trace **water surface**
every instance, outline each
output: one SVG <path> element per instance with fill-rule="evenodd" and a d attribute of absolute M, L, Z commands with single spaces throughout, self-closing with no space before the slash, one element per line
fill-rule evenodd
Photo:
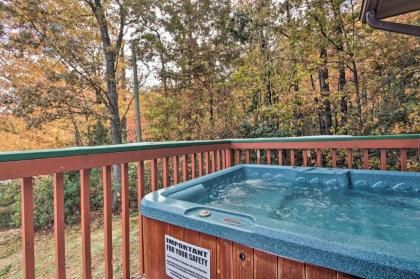
<path fill-rule="evenodd" d="M 335 189 L 327 187 L 305 186 L 292 185 L 288 182 L 271 182 L 265 179 L 247 179 L 236 182 L 213 187 L 206 197 L 196 203 L 223 209 L 309 226 L 322 229 L 348 233 L 388 241 L 415 245 L 419 245 L 420 233 L 420 200 L 419 193 L 393 193 L 344 189 Z"/>

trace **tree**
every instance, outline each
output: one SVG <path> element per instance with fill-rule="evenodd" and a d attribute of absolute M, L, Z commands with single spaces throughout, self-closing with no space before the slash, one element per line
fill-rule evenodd
<path fill-rule="evenodd" d="M 135 18 L 130 16 L 130 7 L 131 1 L 108 1 L 104 2 L 100 0 L 72 1 L 5 1 L 2 7 L 8 21 L 6 29 L 10 31 L 4 43 L 4 47 L 10 51 L 9 56 L 22 57 L 31 61 L 45 78 L 47 82 L 36 79 L 36 88 L 27 84 L 19 85 L 19 72 L 13 77 L 6 72 L 6 78 L 16 83 L 13 87 L 13 93 L 8 96 L 9 103 L 13 103 L 13 108 L 16 115 L 28 116 L 28 122 L 41 124 L 56 119 L 67 117 L 76 127 L 78 120 L 75 114 L 83 115 L 86 121 L 90 121 L 93 114 L 96 120 L 105 119 L 111 127 L 111 143 L 116 144 L 122 143 L 122 119 L 125 115 L 120 115 L 121 97 L 118 91 L 124 91 L 124 87 L 118 74 L 123 69 L 119 62 L 120 54 L 124 44 L 124 37 L 130 24 L 135 23 Z M 119 184 L 119 169 L 115 168 L 115 183 Z M 80 132 L 75 143 L 82 144 Z M 119 190 L 117 189 L 113 204 L 116 204 Z"/>
<path fill-rule="evenodd" d="M 102 104 L 108 109 L 113 143 L 121 143 L 120 117 L 118 113 L 118 98 L 116 85 L 117 55 L 122 44 L 127 12 L 124 4 L 119 5 L 120 23 L 116 42 L 111 45 L 108 27 L 109 23 L 106 18 L 100 1 L 90 2 L 88 7 L 84 2 L 65 1 L 58 3 L 54 1 L 11 1 L 2 7 L 11 16 L 9 30 L 16 30 L 8 39 L 6 43 L 7 47 L 13 50 L 17 48 L 21 49 L 19 54 L 26 58 L 36 56 L 33 60 L 37 61 L 39 57 L 48 63 L 59 65 L 55 67 L 41 65 L 40 70 L 50 76 L 48 83 L 40 84 L 36 90 L 26 91 L 20 95 L 26 95 L 28 101 L 33 102 L 33 94 L 49 91 L 48 98 L 56 102 L 52 114 L 60 112 L 60 103 L 73 99 L 79 100 L 86 96 L 86 89 L 96 95 L 94 102 Z M 59 80 L 62 89 L 67 89 L 69 94 L 65 97 L 57 92 L 52 92 L 48 88 L 52 83 L 53 79 Z M 42 97 L 36 107 L 43 109 L 47 109 L 52 106 Z M 16 106 L 16 110 L 26 114 L 25 107 L 31 104 L 23 102 Z M 80 102 L 67 103 L 66 108 L 80 106 Z M 49 119 L 34 118 L 44 123 Z M 112 9 L 113 4 L 109 3 L 107 9 Z M 106 88 L 102 81 L 106 80 Z M 93 114 L 89 110 L 86 114 Z M 14 93 L 19 95 L 19 90 Z M 89 108 L 94 105 L 90 103 Z"/>
<path fill-rule="evenodd" d="M 118 57 L 123 43 L 124 35 L 127 23 L 128 13 L 128 8 L 127 1 L 118 1 L 115 3 L 108 3 L 107 7 L 104 7 L 101 0 L 86 0 L 95 18 L 100 31 L 100 35 L 105 63 L 105 74 L 107 91 L 106 92 L 108 103 L 107 107 L 111 116 L 111 126 L 112 144 L 118 144 L 122 143 L 121 122 L 119 110 L 119 106 L 116 77 Z M 118 24 L 116 28 L 117 33 L 115 41 L 112 41 L 110 33 L 110 23 L 105 13 L 108 8 L 110 14 L 119 14 L 116 20 Z M 117 11 L 113 6 L 117 6 Z"/>
<path fill-rule="evenodd" d="M 156 70 L 161 82 L 161 103 L 169 97 L 179 108 L 174 115 L 170 110 L 165 111 L 165 119 L 175 118 L 174 131 L 169 134 L 162 134 L 160 139 L 169 139 L 171 136 L 176 139 L 207 138 L 215 138 L 229 136 L 232 132 L 231 128 L 223 125 L 231 123 L 228 119 L 235 117 L 229 109 L 232 98 L 228 80 L 232 69 L 234 59 L 238 54 L 235 43 L 229 35 L 230 22 L 229 13 L 231 12 L 230 1 L 212 1 L 208 0 L 195 3 L 188 1 L 154 1 L 148 15 L 142 18 L 143 22 L 136 30 L 136 39 L 139 43 L 139 47 L 148 59 L 154 60 L 158 66 Z M 147 125 L 163 125 L 150 120 Z M 145 111 L 145 115 L 154 115 L 154 113 Z"/>

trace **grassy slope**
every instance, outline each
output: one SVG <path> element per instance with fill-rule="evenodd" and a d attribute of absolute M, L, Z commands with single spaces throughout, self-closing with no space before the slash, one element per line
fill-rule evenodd
<path fill-rule="evenodd" d="M 0 232 L 0 278 L 22 278 L 22 272 L 21 268 L 22 260 L 20 230 L 13 230 L 9 231 Z M 54 237 L 53 231 L 47 233 L 37 234 L 35 240 L 35 252 L 36 274 L 36 278 L 55 278 Z M 67 278 L 81 278 L 82 263 L 80 226 L 67 227 L 65 232 L 66 264 L 66 272 Z M 96 223 L 91 226 L 92 266 L 93 278 L 104 278 L 103 241 L 103 233 L 102 224 Z M 114 217 L 113 224 L 113 256 L 114 278 L 122 278 L 121 238 L 121 219 Z M 137 218 L 133 217 L 130 220 L 130 249 L 131 273 L 133 278 L 139 278 L 138 273 L 139 266 L 138 259 L 138 233 Z"/>

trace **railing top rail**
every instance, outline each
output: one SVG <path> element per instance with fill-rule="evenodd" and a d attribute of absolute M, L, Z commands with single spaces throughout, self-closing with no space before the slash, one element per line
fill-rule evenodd
<path fill-rule="evenodd" d="M 290 142 L 329 142 L 340 141 L 338 142 L 349 141 L 378 140 L 393 140 L 420 139 L 420 134 L 408 134 L 404 135 L 394 135 L 372 136 L 317 136 L 295 137 L 273 138 L 232 139 L 214 140 L 190 141 L 147 142 L 116 145 L 93 146 L 85 147 L 78 147 L 54 149 L 36 150 L 9 152 L 0 152 L 0 162 L 5 162 L 40 159 L 75 156 L 80 155 L 99 154 L 135 151 L 166 148 L 186 147 L 190 146 L 209 145 L 220 144 L 243 143 Z"/>
<path fill-rule="evenodd" d="M 231 143 L 250 143 L 273 142 L 320 142 L 343 141 L 352 141 L 375 140 L 393 140 L 416 139 L 420 139 L 420 134 L 405 134 L 403 135 L 392 135 L 370 136 L 353 136 L 339 135 L 331 136 L 327 135 L 319 136 L 313 136 L 293 137 L 271 138 L 261 138 L 239 139 L 227 139 Z"/>
<path fill-rule="evenodd" d="M 146 150 L 166 148 L 184 147 L 193 146 L 217 144 L 230 143 L 226 140 L 207 140 L 203 141 L 178 141 L 156 142 L 150 142 L 134 143 L 115 145 L 89 146 L 80 147 L 60 148 L 56 149 L 34 150 L 10 152 L 0 152 L 0 162 L 15 161 L 52 158 L 74 156 L 81 155 L 100 154 L 120 152 L 124 152 Z"/>

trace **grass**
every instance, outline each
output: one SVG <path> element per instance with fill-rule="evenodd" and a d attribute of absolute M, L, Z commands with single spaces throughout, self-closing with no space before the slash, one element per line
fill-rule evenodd
<path fill-rule="evenodd" d="M 21 234 L 20 230 L 0 231 L 0 278 L 22 278 L 22 251 Z M 54 236 L 54 231 L 36 233 L 35 238 L 35 265 L 37 278 L 55 278 Z M 81 236 L 80 225 L 74 226 L 66 227 L 65 234 L 66 264 L 66 272 L 67 278 L 82 278 L 82 269 Z M 103 253 L 104 241 L 104 236 L 101 222 L 92 222 L 91 229 L 91 242 L 92 264 L 93 278 L 104 278 L 104 257 Z M 113 217 L 113 262 L 114 278 L 122 278 L 121 228 L 122 226 L 120 217 Z M 136 217 L 130 217 L 130 261 L 132 278 L 140 278 L 139 271 L 138 248 L 138 225 Z"/>

